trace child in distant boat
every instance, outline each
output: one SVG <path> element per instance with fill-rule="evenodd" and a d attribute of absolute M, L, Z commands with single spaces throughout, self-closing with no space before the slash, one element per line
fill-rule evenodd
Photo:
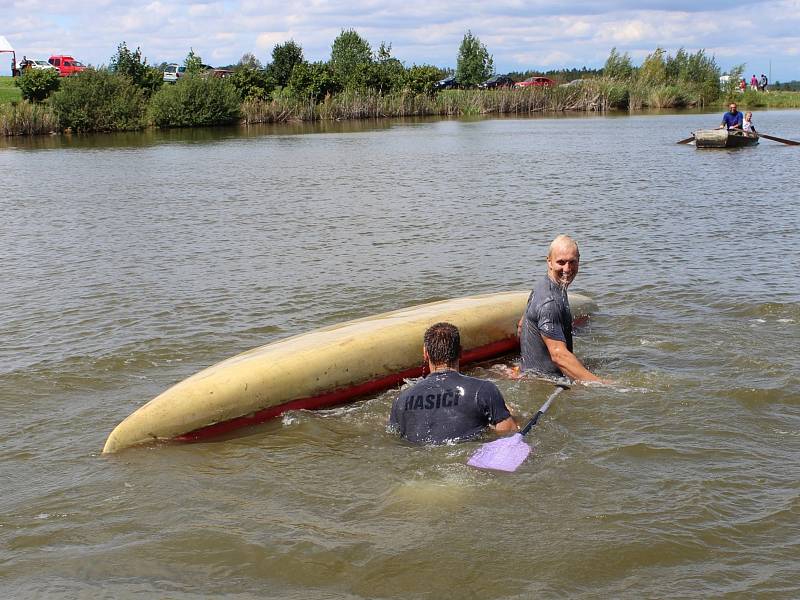
<path fill-rule="evenodd" d="M 752 112 L 749 111 L 745 114 L 742 126 L 743 131 L 751 136 L 756 135 L 756 130 L 754 125 L 752 121 Z"/>

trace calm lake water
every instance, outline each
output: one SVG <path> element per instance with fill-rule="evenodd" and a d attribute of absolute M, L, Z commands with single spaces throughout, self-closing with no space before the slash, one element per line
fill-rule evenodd
<path fill-rule="evenodd" d="M 718 114 L 353 123 L 0 141 L 0 596 L 64 598 L 614 598 L 798 598 L 800 587 L 800 213 L 797 202 L 800 149 L 769 142 L 736 151 L 703 151 L 674 144 L 694 129 L 719 123 Z M 575 386 L 559 398 L 531 436 L 536 452 L 515 474 L 486 473 L 464 466 L 477 444 L 411 449 L 383 430 L 394 391 L 326 412 L 296 412 L 232 438 L 203 444 L 153 446 L 105 456 L 99 454 L 110 429 L 139 406 L 185 376 L 241 351 L 309 329 L 438 299 L 527 287 L 544 274 L 547 243 L 562 231 L 579 240 L 583 261 L 573 289 L 594 297 L 601 309 L 576 339 L 576 351 L 595 371 L 618 382 L 614 387 Z M 511 406 L 527 417 L 551 391 L 544 383 L 505 380 L 491 363 L 470 371 L 497 381 Z M 760 131 L 800 139 L 800 111 L 768 111 L 754 117 Z"/>

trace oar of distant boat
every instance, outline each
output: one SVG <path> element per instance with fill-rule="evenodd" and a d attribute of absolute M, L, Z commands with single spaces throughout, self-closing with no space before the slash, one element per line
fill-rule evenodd
<path fill-rule="evenodd" d="M 759 131 L 758 136 L 773 141 L 781 143 L 788 145 L 800 145 L 800 142 L 773 136 Z M 694 133 L 691 137 L 678 141 L 677 144 L 687 144 L 695 140 Z"/>

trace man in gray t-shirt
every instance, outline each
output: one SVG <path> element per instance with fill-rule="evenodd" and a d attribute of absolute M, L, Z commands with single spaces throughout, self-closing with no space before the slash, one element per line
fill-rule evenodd
<path fill-rule="evenodd" d="M 572 320 L 567 293 L 567 288 L 578 273 L 580 255 L 576 242 L 567 236 L 561 234 L 551 243 L 547 257 L 548 274 L 533 287 L 524 315 L 519 322 L 519 330 L 523 371 L 531 371 L 545 376 L 556 377 L 566 376 L 577 381 L 603 381 L 587 369 L 573 353 L 572 334 Z"/>

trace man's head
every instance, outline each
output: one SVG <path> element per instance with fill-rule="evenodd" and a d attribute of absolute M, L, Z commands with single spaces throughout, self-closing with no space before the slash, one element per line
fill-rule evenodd
<path fill-rule="evenodd" d="M 548 271 L 548 275 L 552 281 L 566 288 L 574 279 L 578 272 L 580 257 L 579 250 L 576 242 L 568 236 L 564 235 L 558 235 L 551 243 L 547 257 Z"/>
<path fill-rule="evenodd" d="M 443 365 L 451 367 L 457 366 L 461 352 L 460 336 L 459 331 L 454 325 L 445 322 L 441 322 L 433 325 L 427 329 L 424 335 L 424 355 L 427 361 L 436 366 Z"/>
<path fill-rule="evenodd" d="M 732 114 L 736 114 L 737 110 L 737 104 L 732 102 L 729 106 L 729 110 Z"/>

